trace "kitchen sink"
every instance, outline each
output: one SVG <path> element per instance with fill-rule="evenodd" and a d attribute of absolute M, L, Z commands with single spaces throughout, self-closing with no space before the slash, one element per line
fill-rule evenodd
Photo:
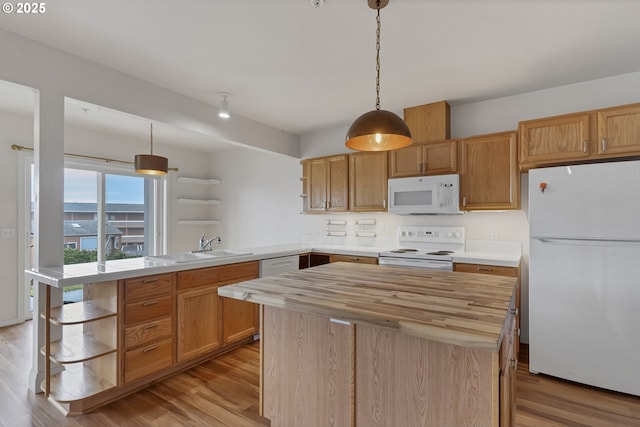
<path fill-rule="evenodd" d="M 251 255 L 251 252 L 245 252 L 229 250 L 214 250 L 210 251 L 196 251 L 177 254 L 150 256 L 146 256 L 145 259 L 156 262 L 175 263 L 184 263 L 201 261 L 209 259 L 247 255 Z"/>

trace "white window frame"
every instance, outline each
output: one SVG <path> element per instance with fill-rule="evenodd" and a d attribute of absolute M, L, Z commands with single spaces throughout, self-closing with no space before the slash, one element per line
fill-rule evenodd
<path fill-rule="evenodd" d="M 72 158 L 65 155 L 65 168 L 87 170 L 100 173 L 99 177 L 103 184 L 98 186 L 98 204 L 98 217 L 103 219 L 105 202 L 102 192 L 105 174 L 112 174 L 132 176 L 145 178 L 145 206 L 153 206 L 145 216 L 145 249 L 147 255 L 156 255 L 165 252 L 168 245 L 167 238 L 167 214 L 168 206 L 167 199 L 169 181 L 168 176 L 144 176 L 135 173 L 129 165 L 110 163 L 96 160 Z M 32 268 L 29 264 L 31 245 L 30 215 L 31 209 L 30 203 L 31 187 L 31 168 L 34 162 L 34 157 L 32 152 L 19 151 L 19 161 L 22 166 L 19 171 L 18 182 L 18 224 L 19 234 L 26 237 L 18 240 L 18 271 L 23 271 L 27 268 Z M 18 317 L 22 320 L 27 320 L 32 318 L 29 302 L 30 298 L 30 287 L 23 274 L 17 284 L 23 288 L 18 293 Z M 104 253 L 103 242 L 98 243 L 98 261 L 104 261 Z M 98 221 L 99 227 L 104 227 L 103 221 Z M 64 250 L 62 243 L 59 250 Z"/>

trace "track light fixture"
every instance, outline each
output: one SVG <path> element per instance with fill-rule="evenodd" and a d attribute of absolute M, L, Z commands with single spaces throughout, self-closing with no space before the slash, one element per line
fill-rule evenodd
<path fill-rule="evenodd" d="M 232 95 L 231 94 L 227 92 L 222 92 L 218 94 L 222 97 L 222 99 L 218 114 L 219 117 L 223 119 L 228 119 L 230 118 L 230 114 L 228 98 Z"/>

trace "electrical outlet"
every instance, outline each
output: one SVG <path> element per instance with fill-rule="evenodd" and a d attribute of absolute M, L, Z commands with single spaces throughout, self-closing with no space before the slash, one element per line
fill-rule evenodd
<path fill-rule="evenodd" d="M 0 229 L 0 237 L 4 239 L 10 239 L 15 237 L 16 230 L 13 228 L 4 228 Z"/>
<path fill-rule="evenodd" d="M 490 239 L 493 240 L 498 240 L 498 229 L 494 228 L 490 230 Z"/>

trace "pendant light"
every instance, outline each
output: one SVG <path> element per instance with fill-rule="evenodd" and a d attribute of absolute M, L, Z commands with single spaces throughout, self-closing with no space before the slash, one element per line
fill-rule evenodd
<path fill-rule="evenodd" d="M 389 0 L 368 0 L 369 7 L 377 10 L 376 55 L 376 109 L 363 114 L 354 121 L 347 132 L 345 145 L 349 148 L 361 151 L 386 151 L 404 147 L 413 143 L 410 131 L 403 119 L 391 112 L 380 109 L 380 30 L 381 26 L 380 15 L 380 10 L 388 4 Z"/>
<path fill-rule="evenodd" d="M 151 122 L 150 127 L 150 141 L 151 149 L 150 154 L 141 154 L 135 155 L 134 166 L 135 164 L 135 172 L 150 175 L 165 175 L 168 171 L 168 159 L 161 156 L 153 155 L 153 125 Z"/>

